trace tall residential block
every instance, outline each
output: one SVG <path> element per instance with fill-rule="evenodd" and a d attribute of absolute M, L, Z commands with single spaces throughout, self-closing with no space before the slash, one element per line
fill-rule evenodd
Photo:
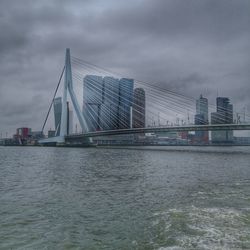
<path fill-rule="evenodd" d="M 95 75 L 87 75 L 83 81 L 83 114 L 88 124 L 90 131 L 105 130 L 110 130 L 126 128 L 130 127 L 131 108 L 133 99 L 133 93 L 134 83 L 133 79 L 129 79 L 125 78 L 118 79 L 113 77 L 107 76 L 104 77 Z"/>
<path fill-rule="evenodd" d="M 233 106 L 230 102 L 229 98 L 225 97 L 217 97 L 216 101 L 217 107 L 217 112 L 215 112 L 211 113 L 211 124 L 232 124 L 233 122 Z M 212 131 L 211 136 L 212 134 L 212 142 L 215 143 L 225 143 L 232 142 L 233 140 L 233 131 L 231 130 L 226 130 L 224 131 Z"/>
<path fill-rule="evenodd" d="M 204 119 L 203 120 L 204 124 L 208 124 L 208 99 L 203 97 L 201 94 L 200 97 L 197 101 L 196 99 L 196 114 L 198 114 L 203 115 Z"/>
<path fill-rule="evenodd" d="M 131 120 L 131 113 L 130 115 L 133 99 L 133 93 L 134 85 L 134 81 L 133 79 L 123 78 L 119 80 L 119 108 L 118 113 L 119 121 L 118 128 L 121 129 L 125 129 L 130 127 L 130 122 L 131 124 L 130 118 Z"/>
<path fill-rule="evenodd" d="M 145 106 L 146 102 L 145 97 L 145 92 L 143 88 L 136 88 L 135 90 L 134 88 L 133 103 L 132 122 L 133 129 L 134 128 L 142 128 L 146 126 L 145 115 Z"/>
<path fill-rule="evenodd" d="M 87 75 L 83 80 L 83 114 L 86 120 L 89 130 L 89 131 L 93 131 L 100 130 L 101 125 L 100 122 L 101 105 L 103 102 L 103 80 L 101 76 L 93 75 Z"/>
<path fill-rule="evenodd" d="M 208 124 L 208 99 L 203 97 L 201 94 L 200 97 L 197 101 L 196 99 L 196 110 L 195 121 L 195 125 L 204 125 Z M 195 134 L 195 140 L 200 143 L 208 143 L 209 139 L 209 136 L 208 131 L 196 131 Z"/>
<path fill-rule="evenodd" d="M 101 126 L 103 130 L 111 130 L 118 129 L 119 127 L 119 118 L 118 114 L 119 108 L 119 80 L 113 77 L 105 76 L 103 79 L 103 88 L 104 86 L 103 93 L 103 103 L 101 107 L 101 115 L 100 113 Z"/>

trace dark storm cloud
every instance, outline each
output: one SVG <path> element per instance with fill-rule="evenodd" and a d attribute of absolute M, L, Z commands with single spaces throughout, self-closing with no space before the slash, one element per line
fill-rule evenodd
<path fill-rule="evenodd" d="M 70 47 L 73 55 L 115 71 L 124 75 L 151 82 L 157 83 L 195 98 L 202 92 L 207 94 L 211 103 L 215 101 L 217 89 L 221 95 L 229 96 L 238 107 L 248 106 L 250 113 L 249 96 L 250 88 L 249 79 L 250 58 L 249 60 L 250 22 L 249 15 L 250 1 L 246 0 L 138 0 L 134 1 L 108 0 L 62 1 L 1 0 L 0 6 L 0 131 L 5 131 L 13 132 L 16 127 L 27 125 L 39 130 L 47 110 L 48 104 L 63 66 L 65 48 Z"/>

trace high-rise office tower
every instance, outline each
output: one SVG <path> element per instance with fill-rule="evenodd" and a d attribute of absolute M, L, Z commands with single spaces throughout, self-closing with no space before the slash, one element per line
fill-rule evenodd
<path fill-rule="evenodd" d="M 215 112 L 211 113 L 211 124 L 229 124 L 233 123 L 233 106 L 230 102 L 229 98 L 225 97 L 217 97 L 216 101 L 217 107 L 217 112 Z M 233 131 L 227 130 L 223 131 L 212 131 L 211 136 L 212 134 L 212 142 L 215 143 L 223 143 L 232 142 L 233 140 Z"/>
<path fill-rule="evenodd" d="M 208 124 L 208 99 L 203 97 L 201 94 L 200 97 L 197 101 L 196 99 L 196 110 L 195 121 L 195 125 L 204 125 Z M 204 143 L 208 143 L 209 138 L 208 133 L 208 131 L 196 131 L 195 134 L 195 138 L 197 142 Z"/>
<path fill-rule="evenodd" d="M 197 101 L 196 99 L 196 114 L 198 114 L 203 115 L 204 119 L 204 124 L 208 124 L 208 99 L 203 97 L 201 94 L 200 97 Z"/>
<path fill-rule="evenodd" d="M 135 90 L 134 88 L 133 102 L 132 121 L 132 127 L 135 128 L 142 128 L 146 126 L 145 115 L 145 92 L 143 88 L 136 88 Z"/>
<path fill-rule="evenodd" d="M 131 107 L 133 99 L 133 94 L 134 80 L 125 78 L 119 79 L 112 77 L 106 75 L 103 79 L 101 76 L 93 75 L 88 75 L 84 78 L 83 93 L 83 114 L 88 124 L 90 131 L 103 130 L 111 130 L 116 129 L 129 128 L 130 126 Z"/>
<path fill-rule="evenodd" d="M 120 129 L 125 129 L 130 127 L 131 111 L 131 109 L 133 98 L 134 80 L 132 79 L 123 78 L 119 80 L 119 103 L 118 118 L 119 122 L 118 127 Z"/>
<path fill-rule="evenodd" d="M 101 105 L 103 101 L 104 96 L 103 95 L 103 80 L 101 76 L 93 75 L 88 75 L 84 78 L 83 83 L 83 114 L 85 118 L 90 131 L 93 131 L 100 130 L 100 125 Z"/>
<path fill-rule="evenodd" d="M 59 136 L 60 134 L 60 126 L 61 122 L 62 108 L 62 98 L 60 97 L 56 97 L 58 98 L 55 98 L 53 103 L 54 109 L 54 113 L 55 129 L 55 136 Z"/>
<path fill-rule="evenodd" d="M 119 117 L 118 113 L 119 109 L 119 80 L 113 77 L 111 77 L 107 76 L 103 78 L 103 103 L 101 106 L 101 115 L 100 113 L 101 126 L 103 130 L 111 130 L 118 129 L 119 127 Z"/>
<path fill-rule="evenodd" d="M 233 106 L 230 102 L 229 98 L 225 97 L 217 97 L 216 101 L 217 105 L 217 111 L 220 115 L 220 119 L 222 122 L 223 123 L 229 123 L 227 124 L 233 123 Z"/>

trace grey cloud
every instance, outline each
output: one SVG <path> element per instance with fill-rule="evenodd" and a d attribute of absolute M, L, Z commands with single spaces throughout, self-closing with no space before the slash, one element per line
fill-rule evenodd
<path fill-rule="evenodd" d="M 135 8 L 131 7 L 127 12 L 122 10 L 114 11 L 111 16 L 105 15 L 100 18 L 102 22 L 121 32 L 127 32 L 130 34 L 133 32 L 142 35 L 156 35 L 167 39 L 168 35 L 177 38 L 190 34 L 209 39 L 214 38 L 218 39 L 220 38 L 227 39 L 227 36 L 233 36 L 240 33 L 243 31 L 248 33 L 249 15 L 250 1 L 233 1 L 221 0 L 217 1 L 211 0 L 205 0 L 199 1 L 193 0 L 185 1 L 181 0 L 171 1 L 161 1 L 145 1 Z"/>
<path fill-rule="evenodd" d="M 250 75 L 249 71 L 250 61 L 248 52 L 250 48 L 250 19 L 249 14 L 250 4 L 249 0 L 160 0 L 156 1 L 150 0 L 123 1 L 111 0 L 106 1 L 98 0 L 73 1 L 59 0 L 50 1 L 14 0 L 10 1 L 2 0 L 0 6 L 0 131 L 5 131 L 16 126 L 20 126 L 26 122 L 36 129 L 40 128 L 47 110 L 48 104 L 58 80 L 64 61 L 64 51 L 66 47 L 70 47 L 73 55 L 127 76 L 161 85 L 194 98 L 205 92 L 209 98 L 210 102 L 214 102 L 217 90 L 223 95 L 229 96 L 238 107 L 246 106 L 249 108 Z"/>

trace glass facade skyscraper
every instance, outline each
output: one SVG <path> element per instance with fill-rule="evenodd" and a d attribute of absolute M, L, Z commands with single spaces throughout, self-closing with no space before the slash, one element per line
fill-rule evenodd
<path fill-rule="evenodd" d="M 118 114 L 119 106 L 119 80 L 113 77 L 112 77 L 107 76 L 103 78 L 103 94 L 104 98 L 103 99 L 103 103 L 101 107 L 101 115 L 100 113 L 101 126 L 103 130 L 111 130 L 118 129 L 119 127 L 119 118 Z"/>
<path fill-rule="evenodd" d="M 233 122 L 233 106 L 230 102 L 229 98 L 225 97 L 217 97 L 216 101 L 217 107 L 217 112 L 215 112 L 211 113 L 211 124 L 232 124 Z M 233 131 L 227 130 L 223 131 L 212 131 L 211 136 L 212 134 L 212 142 L 215 143 L 223 143 L 232 142 L 233 140 Z"/>
<path fill-rule="evenodd" d="M 134 81 L 133 79 L 123 78 L 119 80 L 119 112 L 118 110 L 119 121 L 118 128 L 121 129 L 125 129 L 130 127 L 130 123 L 131 115 L 130 115 L 133 98 Z"/>
<path fill-rule="evenodd" d="M 197 101 L 196 99 L 196 114 L 204 115 L 203 116 L 203 124 L 208 124 L 208 99 L 203 97 L 201 94 L 200 97 Z"/>
<path fill-rule="evenodd" d="M 95 75 L 88 75 L 84 78 L 83 85 L 83 114 L 88 124 L 90 131 L 103 130 L 109 130 L 126 128 L 130 128 L 130 111 L 132 103 L 133 97 L 133 91 L 134 83 L 133 79 L 129 79 L 125 78 L 119 79 L 113 77 L 107 76 L 104 77 Z"/>
<path fill-rule="evenodd" d="M 145 115 L 145 92 L 143 88 L 137 88 L 135 89 L 134 90 L 133 103 L 133 107 L 132 124 L 133 128 L 142 128 L 146 126 Z"/>
<path fill-rule="evenodd" d="M 217 107 L 217 112 L 220 116 L 221 123 L 229 123 L 227 124 L 233 123 L 233 106 L 230 102 L 229 98 L 225 97 L 217 97 L 216 101 Z"/>
<path fill-rule="evenodd" d="M 195 125 L 204 125 L 208 124 L 208 99 L 203 97 L 201 94 L 200 97 L 197 101 L 196 99 L 196 110 L 195 121 Z M 208 143 L 209 139 L 209 136 L 208 131 L 196 131 L 195 134 L 195 140 L 200 143 Z"/>
<path fill-rule="evenodd" d="M 101 105 L 103 101 L 103 81 L 101 76 L 93 75 L 88 75 L 84 78 L 83 83 L 83 114 L 86 119 L 87 124 L 90 131 L 93 131 L 100 130 L 100 119 Z"/>

